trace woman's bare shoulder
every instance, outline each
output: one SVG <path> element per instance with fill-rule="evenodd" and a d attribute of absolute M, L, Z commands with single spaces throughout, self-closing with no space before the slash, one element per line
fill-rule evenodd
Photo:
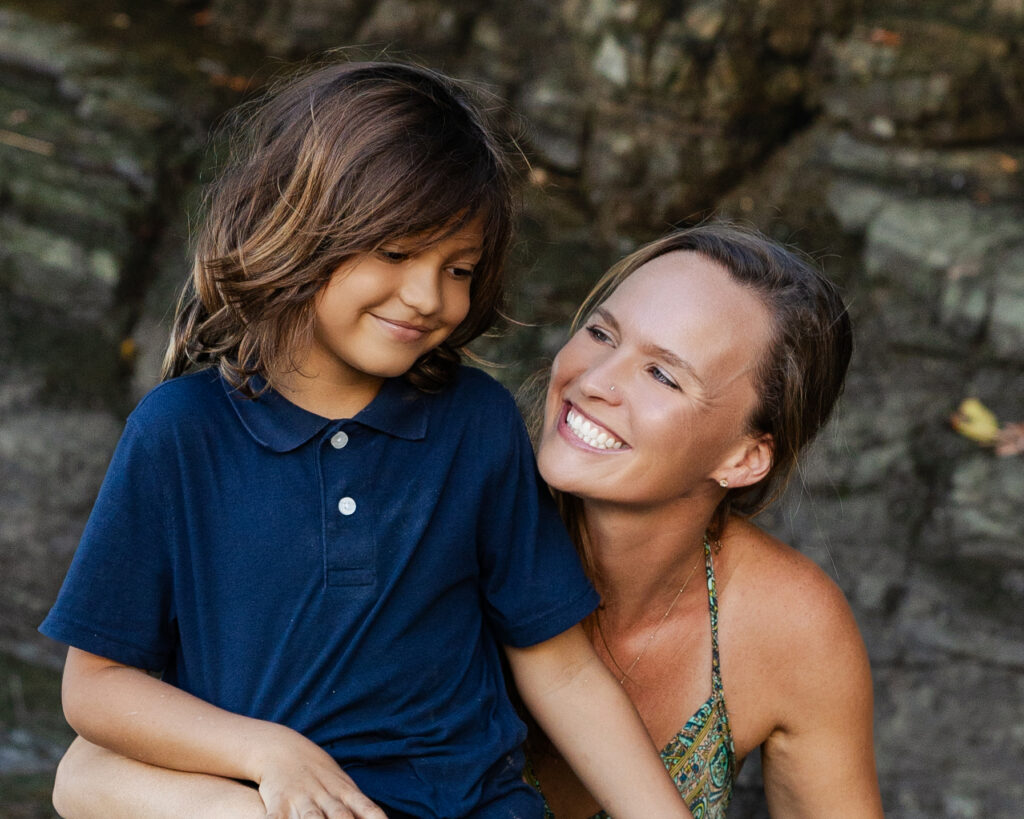
<path fill-rule="evenodd" d="M 864 644 L 846 598 L 835 582 L 808 557 L 749 523 L 737 520 L 726 529 L 721 555 L 727 577 L 720 594 L 720 638 L 723 679 L 731 714 L 735 709 L 734 730 L 738 750 L 747 751 L 765 741 L 771 733 L 799 722 L 812 714 L 835 710 L 837 697 L 870 698 L 870 674 Z M 730 546 L 734 555 L 724 559 Z"/>
<path fill-rule="evenodd" d="M 813 560 L 747 521 L 734 518 L 727 527 L 722 543 L 722 557 L 726 557 L 726 591 L 731 585 L 737 614 L 758 619 L 762 627 L 780 631 L 780 637 L 796 634 L 806 639 L 808 630 L 830 632 L 835 628 L 852 623 L 852 613 L 842 590 Z"/>

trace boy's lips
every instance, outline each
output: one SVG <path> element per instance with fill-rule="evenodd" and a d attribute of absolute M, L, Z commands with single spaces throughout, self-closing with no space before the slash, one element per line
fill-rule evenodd
<path fill-rule="evenodd" d="M 570 439 L 574 443 L 580 443 L 591 449 L 602 451 L 619 451 L 630 446 L 612 431 L 587 415 L 570 403 L 566 401 L 560 420 L 559 427 Z"/>
<path fill-rule="evenodd" d="M 419 341 L 435 329 L 432 325 L 398 320 L 372 314 L 388 333 L 398 340 L 405 342 L 412 342 Z"/>

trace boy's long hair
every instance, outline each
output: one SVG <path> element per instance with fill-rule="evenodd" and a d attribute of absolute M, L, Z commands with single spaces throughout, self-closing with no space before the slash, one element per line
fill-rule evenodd
<path fill-rule="evenodd" d="M 257 374 L 274 387 L 274 375 L 295 369 L 295 356 L 311 342 L 316 296 L 344 263 L 395 238 L 422 237 L 424 247 L 450 235 L 477 217 L 482 221 L 483 253 L 473 273 L 469 314 L 446 341 L 416 362 L 406 377 L 420 389 L 437 390 L 450 381 L 459 361 L 459 350 L 490 327 L 499 314 L 504 294 L 504 264 L 514 221 L 513 169 L 506 141 L 465 87 L 436 71 L 399 63 L 341 63 L 315 69 L 273 90 L 257 104 L 239 109 L 232 122 L 231 150 L 227 164 L 206 196 L 206 215 L 197 238 L 192 273 L 180 298 L 162 373 L 164 380 L 201 367 L 217 366 L 227 381 L 250 397 L 259 391 L 252 381 Z"/>

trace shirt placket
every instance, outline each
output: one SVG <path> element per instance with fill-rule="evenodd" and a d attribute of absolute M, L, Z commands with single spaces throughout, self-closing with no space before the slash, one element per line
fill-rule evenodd
<path fill-rule="evenodd" d="M 321 469 L 323 498 L 325 562 L 328 586 L 361 586 L 372 587 L 376 582 L 374 532 L 372 522 L 372 503 L 360 455 L 361 431 L 332 424 L 321 439 L 319 452 Z"/>

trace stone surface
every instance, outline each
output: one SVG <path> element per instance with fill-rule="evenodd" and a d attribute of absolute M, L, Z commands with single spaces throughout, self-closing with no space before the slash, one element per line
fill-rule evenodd
<path fill-rule="evenodd" d="M 771 0 L 454 2 L 398 0 L 171 0 L 126 11 L 110 0 L 71 13 L 60 0 L 0 1 L 0 433 L 0 656 L 17 666 L 0 677 L 0 779 L 0 790 L 51 770 L 62 739 L 33 720 L 6 678 L 55 702 L 53 671 L 62 651 L 33 632 L 63 575 L 126 411 L 157 380 L 170 303 L 183 273 L 201 144 L 209 122 L 248 85 L 272 74 L 264 55 L 293 58 L 336 47 L 353 56 L 405 55 L 465 77 L 509 104 L 531 166 L 514 266 L 519 283 L 510 312 L 527 326 L 509 326 L 477 345 L 498 376 L 514 387 L 543 365 L 564 340 L 568 317 L 598 273 L 618 256 L 671 225 L 714 213 L 748 221 L 814 255 L 846 289 L 859 342 L 839 416 L 824 432 L 782 502 L 759 521 L 818 561 L 847 593 L 869 648 L 875 676 L 878 762 L 889 817 L 1017 817 L 1024 802 L 1024 644 L 1020 616 L 1024 600 L 1024 455 L 1001 458 L 952 432 L 947 418 L 967 395 L 981 398 L 1004 424 L 1024 421 L 1024 10 L 1020 0 L 830 1 Z M 745 764 L 731 816 L 766 817 L 757 758 Z"/>
<path fill-rule="evenodd" d="M 139 346 L 132 334 L 146 325 L 147 299 L 159 291 L 164 303 L 153 306 L 153 315 L 165 315 L 172 288 L 159 288 L 160 272 L 175 268 L 175 280 L 185 273 L 183 179 L 191 178 L 209 118 L 233 97 L 211 78 L 201 43 L 175 50 L 152 35 L 173 39 L 189 22 L 178 19 L 177 29 L 156 11 L 134 18 L 99 4 L 91 16 L 69 23 L 67 11 L 44 1 L 27 9 L 13 3 L 0 4 L 0 362 L 0 495 L 5 513 L 0 523 L 0 645 L 20 655 L 56 663 L 63 652 L 33 632 L 47 609 L 76 544 L 126 413 L 135 398 L 130 380 Z M 123 45 L 152 42 L 146 53 Z"/>

